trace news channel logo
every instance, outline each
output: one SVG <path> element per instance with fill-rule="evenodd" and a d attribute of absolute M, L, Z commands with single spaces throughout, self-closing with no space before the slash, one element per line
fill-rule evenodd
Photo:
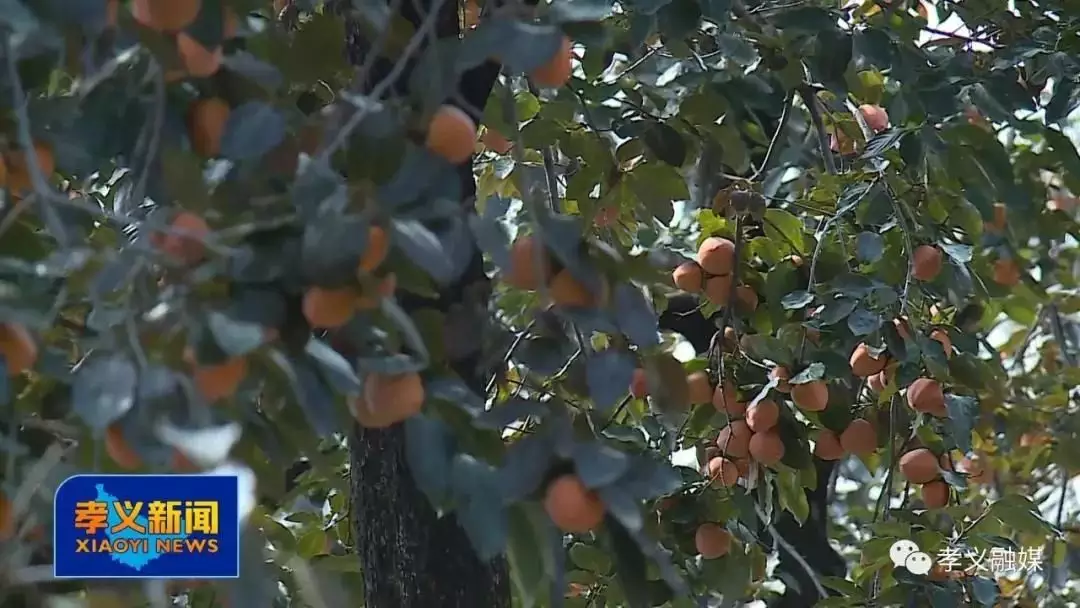
<path fill-rule="evenodd" d="M 218 579 L 239 577 L 239 481 L 236 476 L 216 475 L 95 475 L 75 475 L 64 481 L 57 490 L 54 501 L 54 577 L 62 579 L 166 579 L 177 578 Z"/>

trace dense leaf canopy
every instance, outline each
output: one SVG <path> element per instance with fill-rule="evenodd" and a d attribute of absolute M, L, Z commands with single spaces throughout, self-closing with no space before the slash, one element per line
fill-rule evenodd
<path fill-rule="evenodd" d="M 1064 606 L 1077 599 L 1076 498 L 1080 459 L 1080 254 L 1078 133 L 1069 127 L 1080 104 L 1080 17 L 1071 2 L 869 0 L 844 6 L 816 0 L 565 0 L 460 6 L 463 36 L 436 40 L 426 22 L 417 31 L 383 3 L 243 0 L 1 0 L 0 343 L 3 409 L 0 598 L 35 606 L 49 594 L 136 606 L 160 594 L 186 595 L 190 606 L 357 605 L 362 578 L 349 525 L 348 430 L 404 424 L 410 473 L 434 506 L 457 517 L 479 555 L 508 557 L 516 606 L 695 606 L 776 598 L 791 582 L 775 564 L 787 541 L 773 524 L 782 518 L 820 527 L 847 571 L 825 576 L 803 546 L 797 564 L 824 606 Z M 244 485 L 245 552 L 240 581 L 125 585 L 49 581 L 50 506 L 57 483 L 74 472 L 185 471 L 238 471 Z M 438 294 L 464 275 L 477 247 L 492 283 L 469 308 L 423 309 L 408 302 Z M 503 67 L 485 107 L 459 109 L 461 75 L 493 59 Z M 351 57 L 359 36 L 400 67 L 370 88 L 356 86 L 375 62 Z M 681 338 L 659 319 L 681 297 L 709 320 Z M 890 546 L 909 539 L 940 563 L 926 575 L 895 565 Z M 952 550 L 1014 559 L 966 572 L 941 561 Z M 461 374 L 459 360 L 478 349 L 487 393 Z M 477 196 L 463 192 L 455 168 L 472 164 Z M 301 457 L 312 465 L 294 484 L 281 473 Z M 808 496 L 829 485 L 827 511 L 818 514 Z"/>

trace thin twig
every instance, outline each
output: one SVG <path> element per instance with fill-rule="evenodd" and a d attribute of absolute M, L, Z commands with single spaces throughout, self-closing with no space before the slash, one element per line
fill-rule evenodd
<path fill-rule="evenodd" d="M 786 130 L 786 126 L 790 116 L 794 98 L 794 93 L 792 92 L 786 97 L 778 125 L 771 139 L 763 160 L 760 166 L 748 180 L 752 182 L 755 181 L 766 172 L 775 154 L 779 147 L 778 143 Z"/>

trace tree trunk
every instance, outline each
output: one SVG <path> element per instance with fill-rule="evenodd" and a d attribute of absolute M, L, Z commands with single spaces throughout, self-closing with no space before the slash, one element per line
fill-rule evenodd
<path fill-rule="evenodd" d="M 385 430 L 368 429 L 355 425 L 350 441 L 351 467 L 351 513 L 355 546 L 363 567 L 365 604 L 369 608 L 500 608 L 510 606 L 509 578 L 505 558 L 482 563 L 453 514 L 440 518 L 412 479 L 405 456 L 405 433 L 401 424 Z M 489 284 L 477 249 L 464 276 L 446 289 L 436 301 L 406 296 L 399 301 L 408 313 L 430 306 L 447 314 L 447 323 L 472 323 L 469 312 L 485 315 Z M 483 109 L 500 67 L 489 63 L 464 76 L 458 92 L 466 111 L 478 122 L 480 118 L 468 106 Z M 458 374 L 478 394 L 483 394 L 488 372 L 480 369 L 478 345 L 475 353 L 458 353 L 459 360 L 450 362 Z M 443 0 L 436 18 L 435 35 L 439 38 L 459 36 L 457 0 Z M 475 185 L 471 160 L 459 167 L 463 213 L 474 213 Z M 357 27 L 348 27 L 348 58 L 358 66 L 366 59 L 368 42 Z M 403 0 L 400 13 L 418 29 L 433 0 Z M 375 63 L 366 84 L 368 89 L 387 75 L 393 66 L 381 60 Z M 400 94 L 409 77 L 407 68 L 390 90 Z"/>

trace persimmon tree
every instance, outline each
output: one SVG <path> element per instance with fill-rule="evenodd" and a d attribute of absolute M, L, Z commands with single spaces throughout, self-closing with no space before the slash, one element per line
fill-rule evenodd
<path fill-rule="evenodd" d="M 1076 135 L 1078 26 L 1066 3 L 746 2 L 555 0 L 550 3 L 340 2 L 237 0 L 8 0 L 1 2 L 0 351 L 5 372 L 0 513 L 0 604 L 42 607 L 57 595 L 89 605 L 253 606 L 700 606 L 763 600 L 772 606 L 1065 606 L 1075 599 L 1078 437 L 1080 330 Z M 243 480 L 244 553 L 239 581 L 50 581 L 51 499 L 66 475 L 87 472 L 231 472 Z M 932 557 L 948 551 L 1026 555 L 1025 568 L 910 572 L 888 555 L 896 540 L 911 540 Z"/>

